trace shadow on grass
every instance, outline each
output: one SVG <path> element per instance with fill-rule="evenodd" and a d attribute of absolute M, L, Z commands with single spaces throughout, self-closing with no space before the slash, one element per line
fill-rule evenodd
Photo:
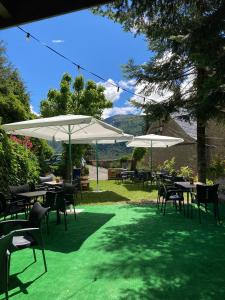
<path fill-rule="evenodd" d="M 86 192 L 83 192 L 83 200 L 80 200 L 79 198 L 80 204 L 98 203 L 113 202 L 115 203 L 116 202 L 129 201 L 130 199 L 112 191 L 103 191 L 99 192 L 90 191 Z"/>
<path fill-rule="evenodd" d="M 46 274 L 45 272 L 39 275 L 33 280 L 28 281 L 24 283 L 18 278 L 18 275 L 22 274 L 24 272 L 35 263 L 32 263 L 27 266 L 20 272 L 12 275 L 10 275 L 9 282 L 9 299 L 21 293 L 26 294 L 28 294 L 28 290 L 29 286 L 39 279 L 45 274 Z M 0 286 L 0 300 L 1 300 L 5 299 L 3 295 L 6 295 Z M 14 289 L 18 288 L 20 289 L 14 292 L 13 291 Z"/>
<path fill-rule="evenodd" d="M 57 226 L 53 216 L 51 217 L 50 226 L 50 234 L 44 239 L 46 240 L 45 245 L 45 249 L 57 252 L 70 253 L 79 250 L 83 243 L 93 234 L 113 217 L 114 217 L 114 214 L 97 213 L 85 212 L 81 212 L 77 217 L 76 222 L 73 215 L 68 215 L 67 218 L 68 229 L 69 230 L 65 231 L 63 222 Z"/>
<path fill-rule="evenodd" d="M 111 281 L 115 280 L 124 279 L 131 284 L 129 288 L 121 288 L 119 299 L 128 299 L 132 300 L 145 299 L 152 299 L 156 300 L 167 299 L 203 299 L 212 300 L 225 298 L 225 279 L 224 275 L 225 257 L 225 229 L 222 225 L 216 226 L 211 215 L 204 215 L 204 224 L 199 224 L 197 218 L 193 219 L 187 219 L 169 207 L 165 216 L 157 212 L 156 207 L 147 207 L 127 206 L 127 208 L 135 211 L 134 218 L 127 224 L 109 227 L 104 230 L 102 242 L 97 246 L 105 251 L 110 253 L 114 258 L 113 262 L 101 264 L 96 266 L 96 280 L 103 278 Z M 132 280 L 136 283 L 139 279 L 139 284 L 132 285 Z"/>

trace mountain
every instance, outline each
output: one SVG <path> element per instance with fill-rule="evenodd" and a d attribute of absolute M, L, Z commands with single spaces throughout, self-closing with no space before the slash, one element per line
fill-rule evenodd
<path fill-rule="evenodd" d="M 135 135 L 141 135 L 145 134 L 145 127 L 144 116 L 136 115 L 115 115 L 105 119 L 104 122 L 123 130 L 125 133 Z M 116 143 L 118 144 L 106 145 L 99 145 L 99 159 L 102 160 L 120 159 L 123 156 L 127 156 L 131 154 L 133 150 L 133 148 L 128 148 L 125 143 Z"/>

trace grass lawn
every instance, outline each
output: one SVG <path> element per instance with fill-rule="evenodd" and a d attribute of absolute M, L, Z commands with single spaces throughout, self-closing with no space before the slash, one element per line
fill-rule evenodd
<path fill-rule="evenodd" d="M 44 267 L 40 251 L 37 251 L 37 262 L 26 268 L 33 260 L 32 251 L 29 249 L 12 253 L 10 285 L 10 299 L 27 299 L 38 300 L 42 299 L 67 300 L 71 299 L 88 300 L 165 300 L 187 299 L 200 300 L 225 300 L 225 228 L 223 224 L 216 227 L 213 217 L 209 214 L 202 217 L 202 224 L 198 223 L 197 211 L 192 219 L 186 218 L 169 207 L 166 215 L 162 216 L 157 210 L 155 205 L 135 205 L 122 203 L 110 205 L 91 205 L 81 206 L 84 210 L 75 221 L 72 215 L 68 216 L 68 231 L 64 232 L 64 224 L 55 225 L 55 216 L 53 212 L 50 221 L 50 236 L 44 235 L 45 239 L 48 273 L 43 273 Z M 4 299 L 1 294 L 0 299 Z"/>
<path fill-rule="evenodd" d="M 152 200 L 157 198 L 157 192 L 155 188 L 151 189 L 146 187 L 143 189 L 142 183 L 132 183 L 128 182 L 124 183 L 119 183 L 113 180 L 99 181 L 99 189 L 104 192 L 96 193 L 92 192 L 96 189 L 96 181 L 92 180 L 90 183 L 90 187 L 91 191 L 87 192 L 83 192 L 83 204 L 94 203 L 118 202 L 129 201 Z"/>

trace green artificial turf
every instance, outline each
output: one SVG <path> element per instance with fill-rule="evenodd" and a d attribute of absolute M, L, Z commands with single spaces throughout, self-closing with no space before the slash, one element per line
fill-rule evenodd
<path fill-rule="evenodd" d="M 211 214 L 202 215 L 202 224 L 198 224 L 197 211 L 192 219 L 186 218 L 169 207 L 165 216 L 159 213 L 155 205 L 142 205 L 116 204 L 114 205 L 83 206 L 84 210 L 75 221 L 72 215 L 68 216 L 68 231 L 64 232 L 64 224 L 55 225 L 55 216 L 53 212 L 50 219 L 50 236 L 44 234 L 48 269 L 48 273 L 43 273 L 44 267 L 40 251 L 38 250 L 37 262 L 25 269 L 33 260 L 31 249 L 19 251 L 12 254 L 10 285 L 10 299 L 30 299 L 34 300 L 57 299 L 99 300 L 126 299 L 130 300 L 143 299 L 172 300 L 179 299 L 208 300 L 225 299 L 225 229 L 223 223 L 217 226 Z M 1 294 L 0 299 L 4 299 Z"/>
<path fill-rule="evenodd" d="M 96 190 L 96 181 L 90 181 L 90 191 L 83 192 L 83 201 L 80 202 L 84 204 L 93 203 L 118 202 L 127 201 L 154 200 L 157 198 L 157 192 L 155 186 L 151 188 L 145 185 L 143 189 L 143 183 L 133 183 L 129 181 L 125 182 L 119 182 L 112 180 L 106 180 L 104 181 L 99 181 L 99 189 L 104 192 L 99 193 L 95 193 L 92 191 Z"/>

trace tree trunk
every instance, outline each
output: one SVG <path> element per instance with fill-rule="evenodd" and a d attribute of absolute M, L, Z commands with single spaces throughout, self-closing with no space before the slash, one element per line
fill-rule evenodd
<path fill-rule="evenodd" d="M 135 171 L 136 169 L 137 164 L 137 160 L 133 158 L 131 162 L 131 171 Z"/>
<path fill-rule="evenodd" d="M 206 148 L 205 139 L 206 141 L 205 134 L 205 124 L 198 119 L 197 120 L 197 164 L 198 176 L 198 180 L 201 182 L 206 183 L 206 173 L 207 169 L 206 160 Z"/>

